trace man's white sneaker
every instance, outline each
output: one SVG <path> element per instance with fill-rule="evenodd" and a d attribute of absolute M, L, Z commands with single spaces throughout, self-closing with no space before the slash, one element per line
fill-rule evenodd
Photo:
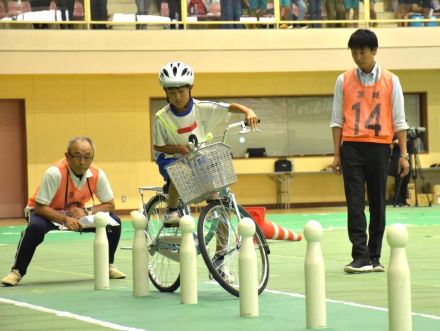
<path fill-rule="evenodd" d="M 125 274 L 118 269 L 115 265 L 111 264 L 109 266 L 109 278 L 112 279 L 123 279 L 127 276 Z"/>
<path fill-rule="evenodd" d="M 1 283 L 6 286 L 14 286 L 18 285 L 18 284 L 22 278 L 18 270 L 14 269 L 11 272 L 1 280 Z"/>

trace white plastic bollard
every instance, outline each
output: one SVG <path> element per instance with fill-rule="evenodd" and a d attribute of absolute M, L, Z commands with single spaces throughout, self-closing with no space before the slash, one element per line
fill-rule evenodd
<path fill-rule="evenodd" d="M 322 227 L 318 221 L 312 220 L 304 226 L 304 235 L 307 241 L 307 249 L 304 266 L 305 270 L 305 287 L 306 309 L 306 328 L 311 329 L 322 329 L 327 328 L 326 313 L 325 274 L 325 267 L 320 244 L 323 235 L 323 231 Z"/>
<path fill-rule="evenodd" d="M 132 250 L 132 259 L 133 281 L 133 296 L 140 297 L 149 295 L 149 289 L 148 266 L 149 263 L 147 250 L 148 246 L 147 238 L 144 231 L 145 231 L 147 224 L 146 217 L 138 211 L 132 211 L 130 214 L 132 218 L 132 225 L 134 229 L 134 236 Z"/>
<path fill-rule="evenodd" d="M 180 219 L 179 225 L 182 233 L 182 236 L 179 256 L 180 258 L 180 298 L 182 304 L 197 304 L 198 300 L 197 283 L 197 262 L 196 260 L 197 256 L 193 232 L 195 229 L 195 222 L 192 216 L 186 215 Z"/>
<path fill-rule="evenodd" d="M 99 211 L 94 217 L 94 224 L 96 228 L 94 243 L 94 282 L 95 290 L 105 289 L 109 289 L 109 248 L 108 241 L 106 233 L 106 227 L 108 220 L 106 214 Z"/>
<path fill-rule="evenodd" d="M 254 221 L 252 219 L 245 217 L 239 222 L 238 231 L 242 238 L 241 241 L 241 246 L 239 252 L 239 275 L 240 293 L 239 297 L 240 305 L 240 317 L 255 317 L 259 316 L 258 280 L 257 277 L 257 261 L 253 241 L 253 236 L 256 230 Z"/>
<path fill-rule="evenodd" d="M 408 233 L 406 227 L 402 224 L 392 224 L 387 230 L 387 241 L 391 250 L 387 275 L 388 287 L 389 331 L 412 331 L 411 297 L 411 290 L 410 271 L 407 259 L 405 247 L 408 241 Z"/>

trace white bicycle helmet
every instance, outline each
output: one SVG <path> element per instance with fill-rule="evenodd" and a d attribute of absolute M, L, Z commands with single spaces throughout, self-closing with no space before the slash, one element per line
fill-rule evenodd
<path fill-rule="evenodd" d="M 159 76 L 159 80 L 162 88 L 175 87 L 179 87 L 187 85 L 193 86 L 194 82 L 194 76 L 193 69 L 188 65 L 182 62 L 170 62 L 163 67 L 160 71 Z"/>

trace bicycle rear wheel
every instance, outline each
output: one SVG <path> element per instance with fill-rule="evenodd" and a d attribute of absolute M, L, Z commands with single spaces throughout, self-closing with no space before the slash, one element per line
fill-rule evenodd
<path fill-rule="evenodd" d="M 239 251 L 241 244 L 241 238 L 238 233 L 239 218 L 237 217 L 235 209 L 228 203 L 216 200 L 212 202 L 202 210 L 198 223 L 198 231 L 199 247 L 205 263 L 214 279 L 227 291 L 235 296 L 239 296 Z M 257 269 L 258 289 L 259 295 L 263 291 L 267 284 L 269 275 L 268 246 L 260 228 L 256 225 L 256 232 L 253 238 L 254 245 L 257 258 Z M 252 218 L 241 206 L 238 206 L 240 218 L 247 217 Z"/>
<path fill-rule="evenodd" d="M 148 265 L 149 278 L 157 289 L 162 292 L 174 292 L 180 285 L 180 271 L 179 256 L 181 233 L 178 227 L 170 228 L 165 228 L 163 225 L 164 216 L 168 205 L 167 198 L 164 194 L 156 194 L 144 207 L 144 213 L 147 219 L 147 226 L 145 233 L 148 240 L 149 266 Z"/>

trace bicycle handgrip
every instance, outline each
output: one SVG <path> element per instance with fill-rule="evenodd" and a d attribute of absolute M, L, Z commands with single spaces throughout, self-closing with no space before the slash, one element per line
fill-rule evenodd
<path fill-rule="evenodd" d="M 244 124 L 247 126 L 249 126 L 249 123 L 246 121 L 244 121 Z M 259 119 L 258 118 L 257 123 L 260 123 L 261 120 Z"/>
<path fill-rule="evenodd" d="M 192 134 L 188 137 L 188 141 L 194 145 L 196 147 L 198 147 L 198 139 L 196 135 L 195 134 Z"/>

